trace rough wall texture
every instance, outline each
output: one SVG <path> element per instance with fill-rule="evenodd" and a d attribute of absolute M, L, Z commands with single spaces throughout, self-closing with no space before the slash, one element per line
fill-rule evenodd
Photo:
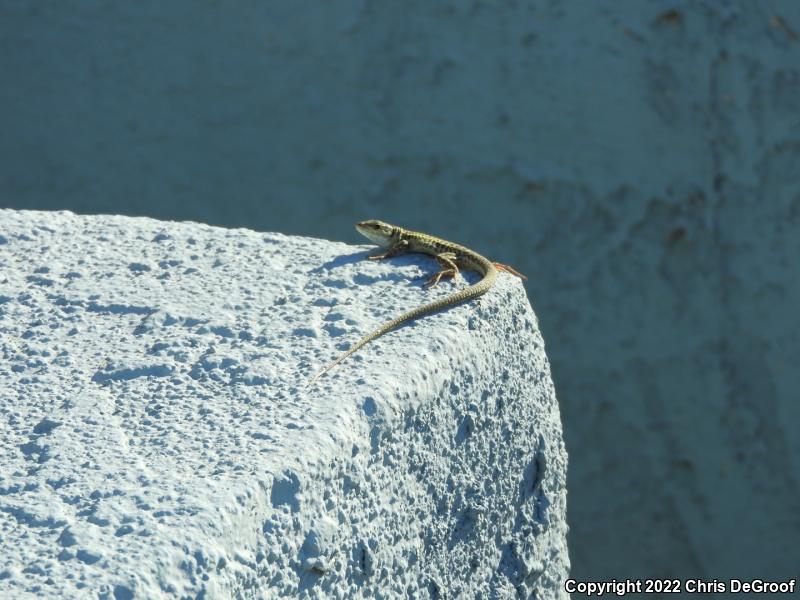
<path fill-rule="evenodd" d="M 0 569 L 0 598 L 207 598 L 211 600 L 293 598 L 567 598 L 566 457 L 557 402 L 537 321 L 518 279 L 505 275 L 478 301 L 436 314 L 380 338 L 310 387 L 310 375 L 398 308 L 451 292 L 456 283 L 423 290 L 420 268 L 436 267 L 431 258 L 407 257 L 385 262 L 365 261 L 363 248 L 305 238 L 132 218 L 0 210 Z"/>
<path fill-rule="evenodd" d="M 0 42 L 0 70 L 11 84 L 0 87 L 1 202 L 6 205 L 147 214 L 345 238 L 356 218 L 377 217 L 460 240 L 525 271 L 551 356 L 571 454 L 570 491 L 571 544 L 575 577 L 785 577 L 800 561 L 800 401 L 799 277 L 800 231 L 800 3 L 786 1 L 616 2 L 523 1 L 502 3 L 423 1 L 388 3 L 348 0 L 310 6 L 304 3 L 160 3 L 112 4 L 70 1 L 42 6 L 6 3 L 0 10 Z"/>

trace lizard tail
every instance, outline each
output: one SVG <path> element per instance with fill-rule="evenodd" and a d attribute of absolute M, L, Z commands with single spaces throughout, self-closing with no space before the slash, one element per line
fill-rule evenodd
<path fill-rule="evenodd" d="M 305 387 L 310 387 L 323 375 L 340 364 L 367 344 L 377 338 L 405 323 L 436 311 L 462 303 L 484 294 L 493 284 L 497 275 L 496 269 L 491 264 L 486 267 L 486 272 L 483 279 L 475 284 L 458 292 L 428 303 L 403 313 L 363 337 L 352 347 L 342 354 L 334 361 L 318 372 L 309 380 Z"/>
<path fill-rule="evenodd" d="M 307 383 L 306 388 L 314 384 L 320 377 L 340 364 L 350 356 L 355 353 L 371 341 L 398 326 L 401 322 L 398 317 L 363 337 L 352 347 L 342 354 L 334 361 L 315 374 Z"/>

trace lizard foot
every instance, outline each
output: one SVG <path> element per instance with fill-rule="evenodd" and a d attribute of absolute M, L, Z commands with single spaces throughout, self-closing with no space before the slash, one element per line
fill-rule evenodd
<path fill-rule="evenodd" d="M 438 272 L 429 278 L 422 287 L 428 288 L 435 287 L 439 282 L 443 278 L 451 278 L 455 276 L 458 272 L 458 270 L 453 268 L 449 268 Z"/>
<path fill-rule="evenodd" d="M 493 263 L 496 268 L 501 271 L 507 272 L 520 278 L 527 281 L 527 277 L 514 269 L 513 267 L 500 263 Z"/>

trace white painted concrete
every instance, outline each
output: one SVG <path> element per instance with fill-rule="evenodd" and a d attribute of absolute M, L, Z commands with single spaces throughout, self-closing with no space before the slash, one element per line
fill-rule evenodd
<path fill-rule="evenodd" d="M 434 315 L 383 337 L 307 390 L 306 379 L 358 336 L 400 310 L 449 291 L 463 280 L 423 291 L 422 277 L 437 264 L 428 257 L 408 256 L 378 263 L 364 260 L 366 247 L 267 233 L 142 219 L 2 210 L 0 222 L 0 597 L 25 598 L 93 596 L 119 599 L 172 597 L 243 598 L 561 597 L 569 565 L 566 543 L 566 460 L 559 413 L 538 324 L 519 280 L 503 274 L 497 287 L 476 302 Z"/>

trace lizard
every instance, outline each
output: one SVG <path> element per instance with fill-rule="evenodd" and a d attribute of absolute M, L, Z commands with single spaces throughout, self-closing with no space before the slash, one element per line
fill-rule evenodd
<path fill-rule="evenodd" d="M 428 288 L 436 286 L 442 278 L 453 278 L 458 274 L 460 268 L 476 271 L 482 275 L 482 279 L 472 285 L 441 298 L 416 307 L 401 314 L 360 338 L 355 344 L 314 376 L 306 386 L 312 385 L 315 381 L 372 341 L 410 321 L 437 311 L 463 303 L 485 294 L 495 284 L 499 271 L 507 272 L 526 280 L 526 277 L 508 265 L 493 262 L 474 251 L 461 245 L 424 233 L 412 231 L 377 220 L 367 220 L 356 223 L 356 230 L 378 246 L 385 248 L 384 252 L 368 256 L 370 260 L 380 260 L 393 257 L 407 252 L 424 253 L 435 257 L 442 267 L 440 271 L 429 278 L 423 286 Z"/>

